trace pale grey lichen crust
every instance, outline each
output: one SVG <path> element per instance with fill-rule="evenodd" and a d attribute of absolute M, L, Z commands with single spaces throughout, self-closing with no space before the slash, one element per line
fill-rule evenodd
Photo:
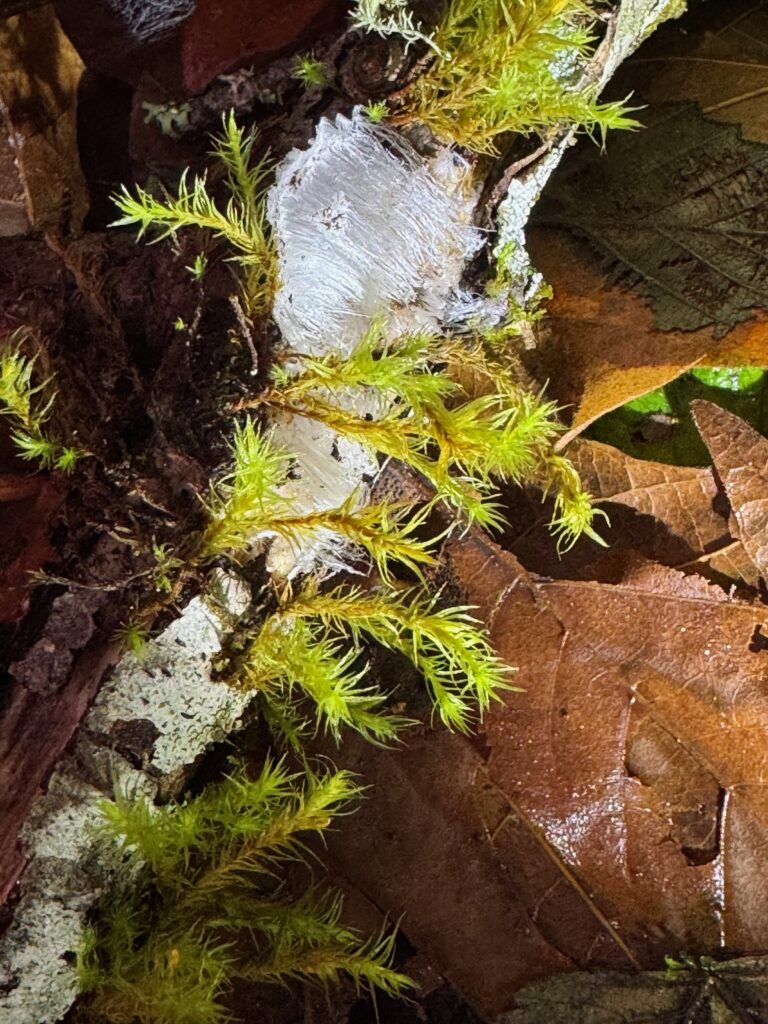
<path fill-rule="evenodd" d="M 85 915 L 99 897 L 113 867 L 108 850 L 100 848 L 93 828 L 98 820 L 98 805 L 112 786 L 146 791 L 149 776 L 90 737 L 108 737 L 115 723 L 149 719 L 159 732 L 146 765 L 163 778 L 184 771 L 211 743 L 223 739 L 237 728 L 249 697 L 211 680 L 211 659 L 220 650 L 223 622 L 199 599 L 194 599 L 177 620 L 150 644 L 144 661 L 127 654 L 101 691 L 78 736 L 74 756 L 61 762 L 26 825 L 21 841 L 33 855 L 23 877 L 22 893 L 11 928 L 0 943 L 0 1020 L 5 1024 L 55 1024 L 66 1012 L 77 993 L 72 958 L 83 932 Z M 83 765 L 94 782 L 84 781 Z"/>

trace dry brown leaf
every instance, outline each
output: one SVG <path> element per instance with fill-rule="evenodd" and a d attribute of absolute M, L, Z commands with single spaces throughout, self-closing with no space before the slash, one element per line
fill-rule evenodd
<path fill-rule="evenodd" d="M 694 561 L 681 566 L 689 572 L 695 572 L 705 576 L 723 577 L 736 582 L 743 581 L 749 584 L 756 584 L 759 575 L 753 563 L 740 540 L 732 540 L 729 544 L 710 554 L 704 555 Z"/>
<path fill-rule="evenodd" d="M 707 581 L 648 563 L 637 563 L 617 585 L 567 580 L 538 581 L 485 537 L 475 532 L 445 548 L 454 581 L 480 610 L 500 654 L 517 667 L 522 693 L 511 694 L 486 716 L 482 735 L 470 741 L 440 733 L 421 735 L 396 759 L 358 745 L 348 766 L 361 770 L 373 787 L 365 807 L 330 842 L 336 865 L 375 902 L 403 919 L 403 930 L 484 1015 L 492 1016 L 511 1005 L 514 992 L 528 979 L 580 967 L 659 967 L 664 953 L 711 953 L 724 944 L 739 952 L 768 947 L 768 851 L 764 842 L 768 820 L 768 642 L 761 638 L 768 608 L 733 599 Z"/>
<path fill-rule="evenodd" d="M 604 552 L 586 538 L 563 555 L 557 553 L 548 524 L 553 510 L 533 494 L 511 489 L 505 495 L 505 510 L 509 523 L 503 535 L 503 546 L 514 553 L 528 570 L 556 578 L 597 579 L 606 582 L 620 582 L 627 556 L 633 552 L 670 567 L 688 567 L 706 558 L 699 568 L 702 574 L 736 580 L 743 577 L 723 571 L 724 562 L 709 566 L 719 550 L 727 550 L 736 558 L 728 523 L 729 505 L 718 489 L 711 469 L 673 466 L 636 459 L 609 445 L 577 438 L 567 450 L 585 486 L 609 516 L 609 525 L 601 521 L 599 529 L 609 548 Z"/>
<path fill-rule="evenodd" d="M 722 339 L 714 340 L 710 329 L 686 332 L 654 330 L 652 309 L 637 292 L 606 286 L 606 276 L 586 245 L 548 228 L 529 231 L 529 247 L 534 263 L 554 289 L 554 296 L 548 307 L 547 332 L 528 357 L 528 368 L 561 405 L 573 409 L 571 425 L 558 444 L 563 447 L 603 414 L 676 378 L 692 366 L 762 366 L 768 364 L 768 313 L 758 313 L 754 319 L 738 325 Z"/>
<path fill-rule="evenodd" d="M 702 4 L 683 24 L 670 23 L 654 35 L 652 48 L 639 52 L 622 66 L 614 77 L 612 86 L 622 97 L 631 91 L 652 105 L 686 98 L 696 101 L 708 115 L 718 120 L 739 124 L 745 137 L 760 141 L 768 141 L 768 64 L 765 57 L 768 44 L 768 18 L 764 6 L 751 0 L 730 0 L 727 4 Z"/>
<path fill-rule="evenodd" d="M 727 520 L 717 506 L 718 488 L 711 469 L 668 465 L 636 459 L 613 447 L 599 442 L 579 440 L 569 450 L 569 455 L 580 475 L 584 485 L 599 501 L 623 504 L 655 519 L 674 536 L 683 540 L 698 556 L 728 543 Z"/>
<path fill-rule="evenodd" d="M 711 454 L 715 468 L 730 502 L 737 525 L 740 541 L 761 576 L 768 577 L 768 440 L 752 427 L 734 414 L 710 402 L 697 400 L 690 405 L 697 427 Z"/>
<path fill-rule="evenodd" d="M 78 230 L 87 210 L 87 190 L 79 165 L 76 132 L 76 90 L 82 71 L 82 62 L 57 22 L 52 4 L 0 22 L 0 113 L 2 124 L 2 140 L 0 144 L 0 166 L 5 172 L 0 190 L 0 235 L 20 234 L 32 227 L 42 230 L 58 232 Z"/>

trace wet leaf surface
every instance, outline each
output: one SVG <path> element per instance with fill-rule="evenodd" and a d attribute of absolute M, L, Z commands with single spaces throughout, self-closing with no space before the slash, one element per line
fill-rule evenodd
<path fill-rule="evenodd" d="M 730 0 L 727 4 L 711 3 L 698 5 L 684 23 L 668 23 L 654 36 L 652 44 L 639 51 L 619 69 L 611 83 L 611 93 L 621 97 L 632 91 L 646 102 L 653 104 L 680 99 L 695 100 L 707 115 L 719 120 L 740 125 L 745 138 L 768 142 L 768 109 L 765 102 L 768 91 L 768 13 L 764 4 L 750 0 Z"/>
<path fill-rule="evenodd" d="M 330 841 L 335 864 L 376 903 L 404 915 L 403 930 L 482 1013 L 490 1016 L 512 1006 L 515 991 L 527 980 L 576 968 L 653 968 L 669 953 L 708 953 L 722 945 L 746 953 L 767 946 L 768 895 L 763 884 L 768 797 L 764 783 L 768 757 L 767 653 L 760 638 L 768 617 L 765 606 L 736 599 L 702 579 L 639 560 L 626 563 L 620 583 L 536 579 L 488 539 L 476 534 L 446 547 L 454 585 L 482 610 L 499 653 L 519 670 L 516 681 L 523 689 L 490 711 L 476 740 L 427 733 L 396 758 L 358 746 L 350 763 L 374 784 L 365 808 Z"/>
<path fill-rule="evenodd" d="M 628 558 L 637 553 L 649 561 L 722 580 L 756 579 L 755 569 L 738 540 L 733 537 L 729 523 L 730 507 L 710 468 L 673 466 L 632 458 L 614 446 L 577 438 L 566 450 L 586 486 L 609 517 L 609 523 L 601 523 L 600 532 L 608 546 L 605 550 L 586 538 L 569 551 L 557 554 L 548 524 L 552 514 L 552 506 L 537 493 L 509 490 L 505 496 L 509 521 L 500 540 L 503 546 L 517 556 L 528 571 L 558 579 L 586 579 L 610 583 L 621 582 Z"/>
<path fill-rule="evenodd" d="M 640 459 L 686 466 L 705 466 L 711 464 L 711 456 L 698 431 L 691 415 L 691 403 L 697 400 L 709 401 L 727 409 L 764 433 L 768 428 L 768 374 L 758 369 L 744 369 L 741 374 L 754 374 L 754 380 L 742 387 L 721 386 L 717 381 L 726 383 L 725 370 L 694 368 L 662 387 L 603 416 L 587 429 L 584 436 L 609 443 Z"/>
<path fill-rule="evenodd" d="M 56 557 L 56 551 L 49 538 L 59 517 L 65 488 L 61 483 L 44 477 L 18 474 L 1 474 L 0 479 L 0 623 L 18 622 L 27 610 L 26 601 L 31 588 L 30 573 L 41 570 L 46 562 Z"/>
<path fill-rule="evenodd" d="M 191 92 L 201 91 L 216 75 L 235 68 L 249 59 L 251 63 L 263 64 L 286 51 L 298 51 L 305 39 L 310 46 L 328 29 L 343 25 L 345 6 L 336 0 L 286 0 L 278 5 L 268 0 L 233 0 L 224 6 L 216 0 L 201 0 L 184 28 L 182 50 L 185 84 Z"/>
<path fill-rule="evenodd" d="M 614 447 L 593 441 L 578 441 L 567 451 L 578 470 L 585 487 L 601 502 L 619 503 L 659 522 L 674 536 L 685 542 L 692 552 L 703 554 L 722 544 L 728 531 L 722 507 L 717 504 L 718 489 L 711 470 L 707 468 L 672 466 L 632 458 Z"/>

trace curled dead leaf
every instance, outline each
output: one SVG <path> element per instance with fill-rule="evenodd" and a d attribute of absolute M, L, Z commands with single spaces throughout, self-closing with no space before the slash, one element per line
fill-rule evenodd
<path fill-rule="evenodd" d="M 697 426 L 712 456 L 714 466 L 731 505 L 740 541 L 760 576 L 768 577 L 768 440 L 752 427 L 734 414 L 712 403 L 700 400 L 692 403 L 692 413 Z"/>

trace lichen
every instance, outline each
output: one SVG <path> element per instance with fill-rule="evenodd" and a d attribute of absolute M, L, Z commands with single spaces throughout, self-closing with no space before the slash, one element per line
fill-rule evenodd
<path fill-rule="evenodd" d="M 126 655 L 110 680 L 105 683 L 86 722 L 87 728 L 108 736 L 115 722 L 136 719 L 149 719 L 160 731 L 150 758 L 152 767 L 164 775 L 192 762 L 208 743 L 222 740 L 236 727 L 247 703 L 244 695 L 210 681 L 211 658 L 220 650 L 221 622 L 200 598 L 191 601 L 180 618 L 171 624 L 148 648 L 140 661 L 132 654 Z"/>
<path fill-rule="evenodd" d="M 83 934 L 85 915 L 98 898 L 112 868 L 94 834 L 99 802 L 115 783 L 129 790 L 147 787 L 147 775 L 127 764 L 123 758 L 102 745 L 115 724 L 149 719 L 160 732 L 148 758 L 157 776 L 180 775 L 211 743 L 223 739 L 236 728 L 249 697 L 210 680 L 210 664 L 219 649 L 223 623 L 200 599 L 192 600 L 180 618 L 149 644 L 142 662 L 127 654 L 102 690 L 79 735 L 76 760 L 62 762 L 54 773 L 45 796 L 36 803 L 22 836 L 23 846 L 31 852 L 13 925 L 0 943 L 0 1017 L 4 1024 L 57 1024 L 77 994 L 71 956 Z M 84 783 L 82 765 L 87 765 L 97 784 Z M 242 595 L 234 591 L 235 611 L 242 610 Z"/>

